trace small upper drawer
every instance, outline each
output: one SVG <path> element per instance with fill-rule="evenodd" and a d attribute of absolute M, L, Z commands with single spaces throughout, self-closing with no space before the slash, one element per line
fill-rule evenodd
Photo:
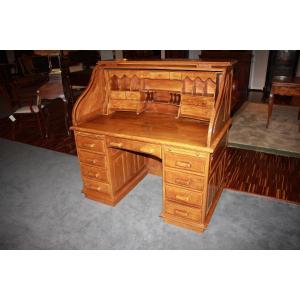
<path fill-rule="evenodd" d="M 124 91 L 111 91 L 110 94 L 111 99 L 126 99 L 126 92 Z"/>
<path fill-rule="evenodd" d="M 186 105 L 182 103 L 180 109 L 180 116 L 203 120 L 209 120 L 211 116 L 212 112 L 212 108 L 210 107 L 201 106 L 197 105 Z"/>
<path fill-rule="evenodd" d="M 81 171 L 83 176 L 92 179 L 97 180 L 108 183 L 107 171 L 104 169 L 98 167 L 94 167 L 82 164 L 81 165 Z"/>
<path fill-rule="evenodd" d="M 120 110 L 137 110 L 137 109 L 139 105 L 139 101 L 135 101 L 119 100 L 115 100 L 115 99 L 110 101 L 110 107 L 111 109 Z"/>
<path fill-rule="evenodd" d="M 106 159 L 104 155 L 101 155 L 93 153 L 78 149 L 78 152 L 79 160 L 83 163 L 96 166 L 103 167 L 101 168 L 106 168 Z"/>
<path fill-rule="evenodd" d="M 159 157 L 161 157 L 161 147 L 160 145 L 142 142 L 129 140 L 121 138 L 114 137 L 110 137 L 108 140 L 108 147 L 118 148 L 123 149 L 150 154 Z"/>
<path fill-rule="evenodd" d="M 214 103 L 214 96 L 202 96 L 196 95 L 182 94 L 181 98 L 181 102 L 182 104 L 199 106 L 202 107 L 211 109 L 213 107 Z"/>
<path fill-rule="evenodd" d="M 140 100 L 141 98 L 141 93 L 138 91 L 111 91 L 110 93 L 110 97 L 111 99 L 120 100 L 126 100 L 124 99 L 131 100 Z"/>
<path fill-rule="evenodd" d="M 138 91 L 126 91 L 126 99 L 131 100 L 140 100 L 141 98 L 141 93 Z"/>
<path fill-rule="evenodd" d="M 188 204 L 200 206 L 202 205 L 203 195 L 201 192 L 192 191 L 184 189 L 184 188 L 173 186 L 167 184 L 166 186 L 165 184 L 165 192 L 166 198 L 167 198 L 174 201 L 182 202 Z"/>
<path fill-rule="evenodd" d="M 185 206 L 180 204 L 169 201 L 165 201 L 165 212 L 174 216 L 181 217 L 187 219 L 189 219 L 195 221 L 201 221 L 202 213 L 201 214 L 201 209 L 192 207 Z"/>
<path fill-rule="evenodd" d="M 183 154 L 165 151 L 165 163 L 167 167 L 169 167 L 187 170 L 199 173 L 205 173 L 206 158 L 197 157 Z"/>
<path fill-rule="evenodd" d="M 104 143 L 103 139 L 100 139 L 95 136 L 91 135 L 88 135 L 76 134 L 76 143 L 78 148 L 80 148 L 97 152 L 104 153 Z"/>
<path fill-rule="evenodd" d="M 201 191 L 203 191 L 204 187 L 204 177 L 197 175 L 186 173 L 181 171 L 177 171 L 169 169 L 168 168 L 165 172 L 165 178 L 166 182 L 193 189 Z"/>

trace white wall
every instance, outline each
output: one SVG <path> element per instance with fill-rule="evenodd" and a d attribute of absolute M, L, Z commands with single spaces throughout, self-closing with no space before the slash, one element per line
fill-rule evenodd
<path fill-rule="evenodd" d="M 201 54 L 201 50 L 189 50 L 189 59 L 199 59 L 199 55 Z"/>
<path fill-rule="evenodd" d="M 101 60 L 112 60 L 113 58 L 113 54 L 112 50 L 100 50 Z"/>
<path fill-rule="evenodd" d="M 263 90 L 265 84 L 267 68 L 268 64 L 269 50 L 253 50 L 253 54 L 250 72 L 249 89 L 254 89 Z"/>
<path fill-rule="evenodd" d="M 98 50 L 100 51 L 101 59 L 102 60 L 113 60 L 113 50 Z M 122 59 L 123 57 L 123 51 L 121 50 L 114 50 L 115 52 L 116 59 Z"/>

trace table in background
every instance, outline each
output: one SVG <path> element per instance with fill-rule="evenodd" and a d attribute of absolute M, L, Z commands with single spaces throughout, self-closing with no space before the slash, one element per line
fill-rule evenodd
<path fill-rule="evenodd" d="M 272 114 L 273 107 L 274 101 L 274 95 L 289 96 L 300 96 L 300 77 L 292 77 L 294 78 L 283 76 L 273 77 L 270 97 L 268 107 L 268 118 L 266 127 L 268 128 Z M 294 104 L 287 104 L 293 106 L 298 106 L 299 108 L 298 119 L 300 119 L 300 105 Z M 300 131 L 300 122 L 299 124 L 299 133 Z"/>

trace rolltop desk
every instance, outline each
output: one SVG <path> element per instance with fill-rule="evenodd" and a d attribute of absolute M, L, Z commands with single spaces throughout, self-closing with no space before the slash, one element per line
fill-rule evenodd
<path fill-rule="evenodd" d="M 228 130 L 231 123 L 230 112 L 232 85 L 232 66 L 235 62 L 190 60 L 134 61 L 100 61 L 95 67 L 88 87 L 76 102 L 72 114 L 73 126 L 83 185 L 83 192 L 86 197 L 112 206 L 116 205 L 147 173 L 162 176 L 163 182 L 162 217 L 164 222 L 201 232 L 207 227 L 223 188 Z"/>

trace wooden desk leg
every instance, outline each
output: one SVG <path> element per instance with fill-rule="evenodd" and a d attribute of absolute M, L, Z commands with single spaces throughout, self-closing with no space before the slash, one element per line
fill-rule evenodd
<path fill-rule="evenodd" d="M 271 94 L 270 95 L 268 106 L 268 118 L 266 128 L 268 128 L 271 116 L 272 116 L 272 112 L 274 100 L 274 96 L 275 95 Z"/>

